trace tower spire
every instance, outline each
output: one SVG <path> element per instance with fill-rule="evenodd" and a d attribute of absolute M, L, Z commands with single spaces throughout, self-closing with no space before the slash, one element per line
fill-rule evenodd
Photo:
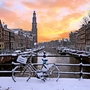
<path fill-rule="evenodd" d="M 32 32 L 34 39 L 34 43 L 37 43 L 37 27 L 36 16 L 36 12 L 34 10 L 32 20 Z"/>
<path fill-rule="evenodd" d="M 33 18 L 32 23 L 36 23 L 36 12 L 34 11 L 33 13 L 33 17 L 32 20 Z"/>

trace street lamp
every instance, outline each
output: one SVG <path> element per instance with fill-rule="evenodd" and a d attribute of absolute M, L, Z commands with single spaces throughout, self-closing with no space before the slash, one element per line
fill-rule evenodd
<path fill-rule="evenodd" d="M 37 43 L 35 41 L 34 45 L 36 49 L 36 47 Z"/>

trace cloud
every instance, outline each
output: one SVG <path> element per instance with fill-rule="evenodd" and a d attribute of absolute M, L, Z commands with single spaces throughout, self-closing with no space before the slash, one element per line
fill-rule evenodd
<path fill-rule="evenodd" d="M 16 13 L 6 9 L 2 7 L 0 9 L 0 17 L 1 21 L 6 23 L 8 26 L 8 28 L 21 28 L 27 30 L 31 30 L 30 27 L 31 29 L 31 25 L 29 21 L 25 20 L 24 20 L 17 15 Z"/>
<path fill-rule="evenodd" d="M 61 40 L 63 38 L 69 38 L 69 33 L 71 32 L 63 32 L 60 34 L 49 34 L 49 33 L 46 35 L 41 35 L 40 33 L 39 39 L 38 37 L 39 42 L 44 42 L 54 40 Z"/>
<path fill-rule="evenodd" d="M 53 39 L 54 40 L 65 38 L 67 37 L 68 39 L 69 35 L 69 31 L 70 32 L 74 30 L 79 28 L 79 25 L 82 19 L 87 13 L 88 9 L 90 9 L 90 1 L 88 0 L 8 0 L 0 0 L 0 19 L 5 22 L 8 26 L 8 27 L 13 28 L 20 28 L 26 30 L 31 30 L 32 28 L 32 19 L 33 11 L 35 10 L 36 12 L 37 20 L 38 36 L 39 42 L 44 41 L 49 41 Z"/>
<path fill-rule="evenodd" d="M 12 20 L 14 20 L 14 18 L 18 18 L 15 12 L 10 11 L 11 11 L 2 7 L 0 8 L 0 18 L 6 19 L 6 20 L 11 22 Z M 13 18 L 13 17 L 15 17 Z"/>

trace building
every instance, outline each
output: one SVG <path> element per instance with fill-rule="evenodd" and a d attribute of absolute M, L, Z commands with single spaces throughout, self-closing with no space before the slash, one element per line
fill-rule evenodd
<path fill-rule="evenodd" d="M 77 39 L 76 41 L 77 37 L 77 31 L 73 32 L 72 31 L 69 35 L 70 43 L 70 48 L 75 49 L 77 48 L 77 44 L 76 46 L 77 42 L 76 43 Z"/>
<path fill-rule="evenodd" d="M 86 26 L 86 51 L 89 51 L 90 53 L 90 20 Z"/>
<path fill-rule="evenodd" d="M 14 34 L 15 40 L 15 44 L 14 42 L 15 50 L 19 49 L 23 51 L 24 50 L 28 48 L 30 48 L 31 39 L 29 38 L 31 38 L 30 35 L 30 31 L 26 31 L 22 29 L 18 29 L 20 28 L 16 29 L 13 29 L 13 31 L 15 35 Z"/>
<path fill-rule="evenodd" d="M 36 46 L 38 41 L 37 40 L 37 27 L 36 16 L 36 12 L 34 10 L 32 20 L 32 28 L 31 32 L 32 30 L 31 35 L 33 38 L 33 39 L 31 47 L 35 47 Z"/>
<path fill-rule="evenodd" d="M 10 29 L 9 34 L 9 43 L 10 43 L 9 47 L 10 51 L 16 50 L 15 49 L 15 35 L 13 31 L 11 30 L 13 29 Z"/>
<path fill-rule="evenodd" d="M 74 32 L 72 32 L 71 31 L 70 36 L 69 39 L 70 37 L 70 42 L 72 46 L 75 46 L 75 49 L 82 50 L 90 51 L 90 21 L 85 25 L 83 24 L 81 28 L 78 30 Z"/>
<path fill-rule="evenodd" d="M 9 52 L 10 48 L 10 42 L 9 44 L 10 40 L 9 35 L 10 29 L 8 29 L 6 24 L 3 22 L 2 25 L 3 30 L 2 28 L 3 32 L 2 30 L 3 34 L 2 35 L 3 38 L 4 48 L 3 50 L 5 54 L 6 53 Z"/>
<path fill-rule="evenodd" d="M 61 41 L 61 47 L 69 47 L 69 40 L 67 38 L 63 38 Z"/>
<path fill-rule="evenodd" d="M 4 40 L 3 33 L 3 29 L 2 24 L 0 19 L 0 52 L 1 54 L 4 49 Z"/>
<path fill-rule="evenodd" d="M 35 48 L 37 44 L 38 40 L 37 39 L 37 26 L 36 17 L 36 13 L 34 10 L 32 20 L 32 27 L 31 31 L 26 31 L 22 29 L 17 28 L 19 29 L 8 29 L 6 24 L 5 23 L 1 23 L 1 19 L 0 22 L 0 53 L 4 52 L 7 53 L 9 51 L 13 51 L 17 49 L 24 50 L 28 48 Z"/>
<path fill-rule="evenodd" d="M 77 46 L 79 50 L 85 50 L 86 41 L 85 36 L 86 36 L 85 33 L 85 25 L 81 25 L 83 26 L 78 30 L 78 37 L 77 35 L 78 39 Z"/>

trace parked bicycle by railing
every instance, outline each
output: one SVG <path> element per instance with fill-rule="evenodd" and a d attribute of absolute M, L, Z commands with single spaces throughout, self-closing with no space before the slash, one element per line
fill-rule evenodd
<path fill-rule="evenodd" d="M 12 62 L 12 64 L 16 65 L 14 69 L 12 69 L 12 78 L 14 82 L 18 81 L 20 79 L 26 79 L 27 82 L 30 78 L 30 77 L 34 76 L 38 78 L 39 79 L 43 80 L 44 81 L 48 80 L 46 79 L 55 78 L 57 82 L 60 76 L 60 72 L 59 68 L 54 64 L 56 63 L 47 63 L 48 60 L 46 59 L 45 52 L 44 53 L 43 57 L 42 62 L 43 60 L 42 68 L 38 70 L 38 68 L 36 68 L 32 62 L 32 59 L 33 55 L 32 54 L 28 55 L 22 55 L 18 56 L 17 61 L 19 63 Z M 38 63 L 35 65 L 40 65 Z M 28 64 L 27 61 L 27 60 L 29 60 Z"/>

